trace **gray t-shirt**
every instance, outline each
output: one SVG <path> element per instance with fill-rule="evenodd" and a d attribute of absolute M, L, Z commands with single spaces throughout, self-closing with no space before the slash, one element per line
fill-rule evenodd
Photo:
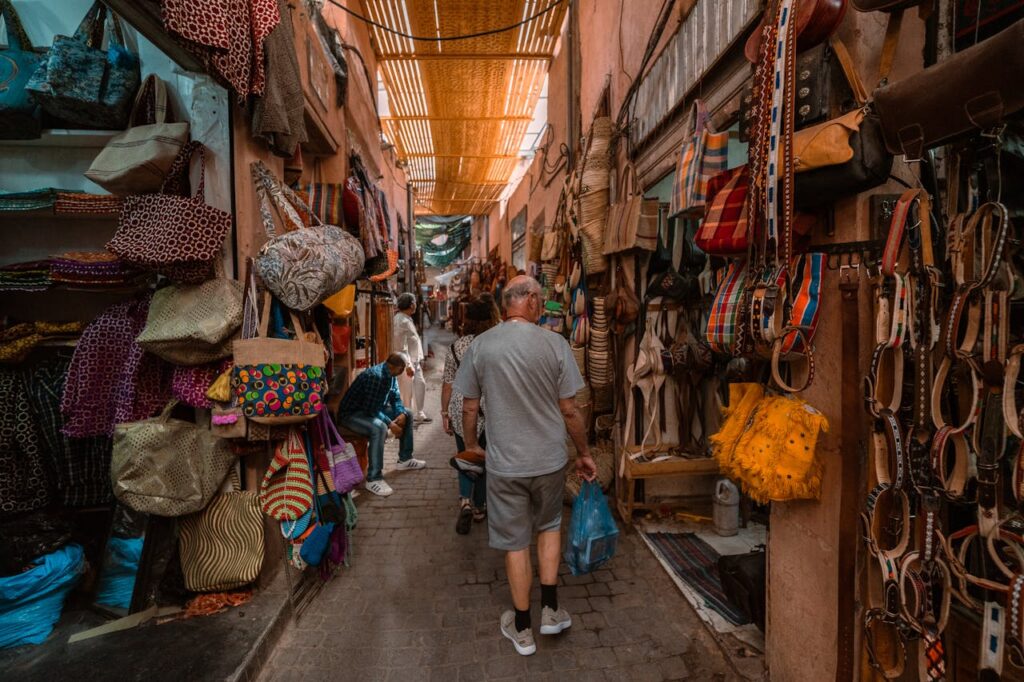
<path fill-rule="evenodd" d="M 487 474 L 508 477 L 532 477 L 554 473 L 567 464 L 566 429 L 558 404 L 559 399 L 573 398 L 585 385 L 567 341 L 556 333 L 526 322 L 504 322 L 475 338 L 463 357 L 453 387 L 469 399 L 485 397 L 487 404 Z"/>

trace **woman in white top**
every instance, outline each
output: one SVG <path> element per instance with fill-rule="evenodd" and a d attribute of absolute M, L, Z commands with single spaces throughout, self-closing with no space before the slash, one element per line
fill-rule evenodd
<path fill-rule="evenodd" d="M 454 436 L 458 454 L 465 450 L 463 435 L 462 414 L 463 396 L 452 387 L 462 358 L 476 335 L 483 333 L 500 322 L 500 316 L 492 294 L 484 293 L 472 298 L 466 305 L 462 336 L 450 346 L 445 359 L 441 400 L 443 425 L 446 433 Z M 459 481 L 459 512 L 456 528 L 458 534 L 468 534 L 473 520 L 480 522 L 486 518 L 486 485 L 485 470 L 482 463 L 464 460 L 456 456 L 449 462 L 457 470 Z M 479 443 L 485 447 L 484 424 L 484 409 L 481 408 L 477 429 Z"/>

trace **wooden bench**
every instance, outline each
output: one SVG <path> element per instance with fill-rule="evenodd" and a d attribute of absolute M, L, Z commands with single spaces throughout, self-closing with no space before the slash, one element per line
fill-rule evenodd
<path fill-rule="evenodd" d="M 636 481 L 657 478 L 714 475 L 719 473 L 719 467 L 716 459 L 709 457 L 688 459 L 675 457 L 667 460 L 654 462 L 635 462 L 629 456 L 640 451 L 640 446 L 628 446 L 622 455 L 625 459 L 622 475 L 617 474 L 617 508 L 624 523 L 631 524 L 634 511 L 639 510 L 648 511 L 656 508 L 660 505 L 647 502 L 646 498 L 639 502 L 635 501 L 636 494 Z M 645 452 L 655 455 L 662 454 L 646 448 Z M 708 496 L 702 495 L 702 500 Z"/>

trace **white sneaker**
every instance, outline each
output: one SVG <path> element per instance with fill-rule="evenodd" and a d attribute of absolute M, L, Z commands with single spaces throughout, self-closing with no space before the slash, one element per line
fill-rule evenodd
<path fill-rule="evenodd" d="M 420 412 L 415 418 L 415 422 L 425 423 L 429 423 L 433 421 L 433 419 L 423 412 Z"/>
<path fill-rule="evenodd" d="M 384 497 L 392 495 L 394 491 L 384 480 L 378 480 L 374 481 L 370 481 L 365 484 L 365 489 L 370 492 L 379 496 Z"/>
<path fill-rule="evenodd" d="M 532 630 L 528 629 L 517 632 L 515 628 L 515 613 L 511 610 L 507 610 L 502 615 L 500 620 L 501 630 L 502 634 L 512 642 L 516 651 L 521 655 L 526 656 L 533 655 L 536 651 L 536 646 L 533 635 Z"/>
<path fill-rule="evenodd" d="M 409 460 L 403 461 L 399 461 L 396 466 L 396 469 L 403 470 L 411 470 L 422 469 L 426 467 L 426 461 L 413 458 L 410 458 Z"/>
<path fill-rule="evenodd" d="M 543 607 L 542 612 L 542 623 L 540 629 L 540 633 L 546 635 L 558 634 L 571 627 L 572 623 L 571 617 L 565 609 L 560 608 L 556 611 L 548 607 Z"/>

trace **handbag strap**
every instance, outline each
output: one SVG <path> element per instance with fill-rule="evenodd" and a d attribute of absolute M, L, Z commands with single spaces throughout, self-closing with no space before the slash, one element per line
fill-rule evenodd
<path fill-rule="evenodd" d="M 868 101 L 868 94 L 864 84 L 857 71 L 852 58 L 845 44 L 838 35 L 834 35 L 831 39 L 831 46 L 835 55 L 850 86 L 858 106 L 862 107 L 866 105 Z"/>
<path fill-rule="evenodd" d="M 253 258 L 246 258 L 245 290 L 243 296 L 243 322 L 241 332 L 241 339 L 249 339 L 257 337 L 259 330 L 260 314 L 258 300 L 258 291 Z"/>
<path fill-rule="evenodd" d="M 266 338 L 268 334 L 270 316 L 272 305 L 271 295 L 268 290 L 264 295 L 264 308 L 260 318 L 260 322 L 258 336 Z M 300 319 L 292 309 L 288 308 L 288 312 L 291 319 L 296 337 L 296 340 L 300 340 L 305 330 L 302 325 Z"/>
<path fill-rule="evenodd" d="M 166 86 L 163 80 L 154 74 L 150 74 L 145 80 L 136 97 L 130 114 L 129 127 L 151 124 L 161 124 L 166 122 L 168 107 Z"/>
<path fill-rule="evenodd" d="M 322 221 L 297 194 L 286 185 L 278 180 L 262 161 L 256 161 L 249 165 L 259 200 L 260 215 L 267 235 L 271 239 L 277 236 L 276 228 L 271 209 L 272 207 L 284 223 L 292 226 L 284 231 L 303 229 L 305 225 L 296 209 L 298 207 L 304 210 L 316 224 L 323 225 Z"/>
<path fill-rule="evenodd" d="M 73 39 L 94 48 L 98 48 L 99 44 L 102 40 L 102 22 L 106 16 L 106 7 L 98 0 L 97 0 L 86 13 L 73 35 Z M 96 25 L 99 24 L 98 31 Z"/>
<path fill-rule="evenodd" d="M 204 202 L 205 174 L 205 146 L 197 140 L 192 140 L 184 145 L 173 162 L 161 187 L 160 193 L 184 196 L 189 196 L 188 189 L 190 185 L 189 174 L 192 158 L 197 153 L 199 157 L 199 181 L 194 192 L 190 193 L 192 197 Z"/>
<path fill-rule="evenodd" d="M 30 52 L 35 49 L 24 28 L 16 9 L 10 0 L 0 0 L 0 14 L 4 21 L 7 35 L 8 47 Z"/>

